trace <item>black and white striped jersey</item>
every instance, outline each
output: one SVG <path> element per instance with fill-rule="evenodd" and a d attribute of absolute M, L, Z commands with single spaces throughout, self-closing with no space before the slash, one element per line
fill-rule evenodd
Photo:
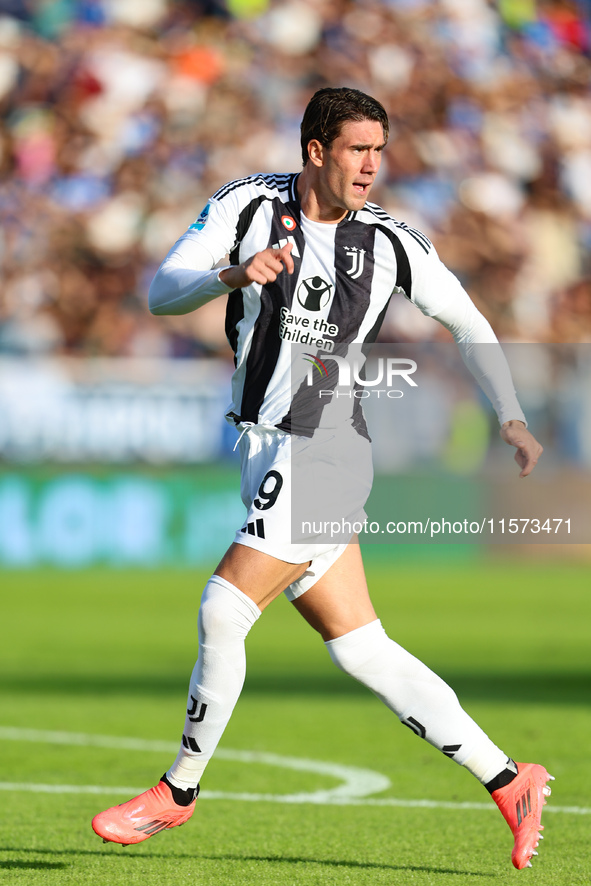
<path fill-rule="evenodd" d="M 270 425 L 291 432 L 297 410 L 297 433 L 312 433 L 316 426 L 334 427 L 329 398 L 310 398 L 306 385 L 311 365 L 302 356 L 322 359 L 345 352 L 348 346 L 375 342 L 391 297 L 406 297 L 425 314 L 441 320 L 458 340 L 497 342 L 489 325 L 477 311 L 455 276 L 442 264 L 427 236 L 396 220 L 375 204 L 367 203 L 362 210 L 349 212 L 339 224 L 317 223 L 304 217 L 296 191 L 297 174 L 275 175 L 261 174 L 228 183 L 212 197 L 199 217 L 169 252 L 150 289 L 150 308 L 155 313 L 185 313 L 227 290 L 212 267 L 227 254 L 234 265 L 269 247 L 279 248 L 291 242 L 295 269 L 292 275 L 282 271 L 275 282 L 230 292 L 226 314 L 226 333 L 235 355 L 231 413 L 237 420 Z M 508 402 L 512 419 L 522 415 L 516 402 Z"/>

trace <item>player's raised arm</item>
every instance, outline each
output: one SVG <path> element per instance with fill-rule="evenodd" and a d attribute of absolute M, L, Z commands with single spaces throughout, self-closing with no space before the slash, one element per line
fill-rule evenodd
<path fill-rule="evenodd" d="M 196 220 L 171 248 L 156 273 L 149 290 L 149 308 L 152 313 L 158 315 L 176 315 L 189 313 L 215 298 L 228 292 L 232 289 L 220 280 L 219 270 L 215 267 L 220 260 L 231 251 L 235 243 L 237 217 L 241 209 L 232 190 L 223 200 L 212 198 Z"/>
<path fill-rule="evenodd" d="M 532 472 L 542 452 L 543 448 L 528 430 L 526 421 L 517 398 L 509 366 L 500 344 L 488 321 L 478 310 L 454 274 L 439 259 L 435 250 L 432 246 L 427 256 L 415 249 L 419 259 L 412 267 L 413 285 L 411 299 L 426 315 L 434 318 L 450 331 L 459 349 L 465 364 L 495 409 L 501 426 L 500 433 L 503 440 L 517 449 L 515 459 L 521 470 L 519 477 L 526 477 Z"/>
<path fill-rule="evenodd" d="M 220 280 L 218 270 L 213 268 L 215 262 L 208 250 L 190 238 L 184 236 L 175 245 L 159 268 L 150 286 L 148 300 L 150 312 L 156 315 L 177 315 L 189 313 L 217 297 L 229 292 L 230 288 Z"/>
<path fill-rule="evenodd" d="M 294 263 L 291 254 L 292 244 L 288 243 L 280 249 L 268 248 L 254 255 L 241 264 L 223 269 L 219 274 L 220 281 L 234 289 L 242 289 L 254 283 L 262 285 L 275 281 L 284 268 L 291 275 L 294 270 Z"/>

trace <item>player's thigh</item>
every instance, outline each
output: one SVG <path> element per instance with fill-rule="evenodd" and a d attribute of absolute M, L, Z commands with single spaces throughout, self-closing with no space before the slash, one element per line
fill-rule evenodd
<path fill-rule="evenodd" d="M 319 632 L 324 640 L 334 639 L 376 620 L 377 617 L 369 595 L 359 544 L 354 541 L 349 544 L 341 556 L 319 580 L 301 596 L 293 601 L 293 605 L 312 627 Z"/>
<path fill-rule="evenodd" d="M 291 563 L 279 559 L 255 548 L 238 543 L 232 543 L 214 573 L 228 581 L 250 598 L 262 610 L 278 596 L 292 583 L 298 579 L 307 568 L 309 563 Z"/>

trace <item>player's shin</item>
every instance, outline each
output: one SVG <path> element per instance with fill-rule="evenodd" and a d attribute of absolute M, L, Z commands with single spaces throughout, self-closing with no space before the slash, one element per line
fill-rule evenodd
<path fill-rule="evenodd" d="M 243 686 L 246 670 L 245 639 L 250 629 L 261 614 L 254 602 L 225 579 L 214 574 L 207 584 L 202 597 L 198 620 L 199 640 L 199 655 L 190 680 L 187 709 L 181 744 L 176 760 L 165 775 L 175 794 L 175 788 L 184 790 L 196 787 L 207 764 L 211 758 L 230 718 Z"/>
<path fill-rule="evenodd" d="M 339 668 L 371 689 L 399 718 L 404 725 L 471 772 L 486 785 L 507 767 L 507 757 L 462 708 L 454 691 L 439 677 L 420 661 L 387 636 L 380 621 L 373 622 L 325 644 L 333 661 Z"/>

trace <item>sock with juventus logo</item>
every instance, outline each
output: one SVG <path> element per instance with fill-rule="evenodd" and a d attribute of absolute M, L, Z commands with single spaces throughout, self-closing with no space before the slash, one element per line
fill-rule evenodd
<path fill-rule="evenodd" d="M 198 620 L 199 653 L 190 681 L 187 710 L 181 745 L 175 761 L 162 779 L 171 787 L 175 801 L 182 805 L 192 802 L 199 780 L 217 745 L 230 718 L 243 686 L 246 672 L 245 638 L 261 612 L 254 602 L 229 582 L 214 574 L 207 584 L 202 597 Z"/>
<path fill-rule="evenodd" d="M 378 619 L 325 644 L 334 663 L 342 670 L 368 687 L 398 716 L 401 722 L 453 760 L 468 769 L 490 792 L 510 782 L 517 772 L 515 765 L 501 749 L 497 747 L 461 706 L 455 693 L 444 681 L 419 660 L 388 637 Z"/>

